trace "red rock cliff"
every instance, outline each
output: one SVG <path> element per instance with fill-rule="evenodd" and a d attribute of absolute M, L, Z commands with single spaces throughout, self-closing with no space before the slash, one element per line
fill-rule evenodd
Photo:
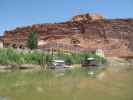
<path fill-rule="evenodd" d="M 72 44 L 72 40 L 75 39 L 79 41 L 81 47 L 89 50 L 91 47 L 91 49 L 95 49 L 99 48 L 103 49 L 106 55 L 109 56 L 122 56 L 129 55 L 133 53 L 133 19 L 106 19 L 101 16 L 86 14 L 82 15 L 79 15 L 72 18 L 72 20 L 63 23 L 47 24 L 37 24 L 30 26 L 20 28 L 16 28 L 16 29 L 10 31 L 6 31 L 4 34 L 4 45 L 8 45 L 17 46 L 17 45 L 21 46 L 25 46 L 27 41 L 27 37 L 30 32 L 34 32 L 38 33 L 39 37 L 39 45 L 46 44 L 52 41 L 53 42 L 60 43 L 68 45 L 70 45 Z"/>

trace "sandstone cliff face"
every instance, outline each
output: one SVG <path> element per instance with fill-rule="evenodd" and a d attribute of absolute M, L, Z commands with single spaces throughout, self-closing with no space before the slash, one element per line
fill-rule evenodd
<path fill-rule="evenodd" d="M 25 45 L 26 47 L 27 37 L 30 32 L 37 32 L 39 36 L 39 45 L 47 45 L 45 44 L 52 42 L 67 45 L 74 45 L 73 40 L 72 42 L 73 39 L 78 40 L 81 48 L 90 49 L 95 49 L 99 48 L 103 49 L 107 57 L 108 56 L 124 56 L 133 54 L 133 19 L 105 19 L 101 16 L 99 16 L 86 14 L 84 15 L 79 15 L 72 18 L 72 20 L 68 21 L 69 22 L 50 24 L 37 24 L 30 26 L 19 28 L 14 29 L 16 30 L 6 31 L 4 34 L 4 45 L 20 46 L 24 47 Z"/>
<path fill-rule="evenodd" d="M 90 21 L 103 20 L 105 18 L 103 16 L 96 14 L 81 14 L 83 15 L 78 15 L 73 17 L 72 20 L 73 21 Z"/>

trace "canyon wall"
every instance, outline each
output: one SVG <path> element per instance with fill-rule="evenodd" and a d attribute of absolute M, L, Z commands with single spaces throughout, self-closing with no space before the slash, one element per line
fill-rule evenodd
<path fill-rule="evenodd" d="M 96 15 L 85 14 L 81 15 L 75 16 L 72 19 L 66 22 L 61 23 L 47 24 L 37 24 L 30 26 L 25 27 L 17 28 L 13 30 L 7 31 L 4 34 L 4 39 L 3 37 L 5 47 L 8 46 L 18 47 L 18 46 L 22 47 L 26 47 L 27 37 L 28 39 L 28 34 L 31 32 L 36 32 L 38 35 L 38 47 L 41 48 L 45 48 L 45 46 L 49 43 L 56 43 L 63 44 L 68 46 L 77 45 L 77 43 L 80 48 L 90 51 L 88 50 L 102 49 L 105 53 L 106 56 L 125 56 L 132 55 L 133 53 L 133 19 L 105 19 L 104 17 Z M 78 43 L 74 42 L 78 40 Z"/>

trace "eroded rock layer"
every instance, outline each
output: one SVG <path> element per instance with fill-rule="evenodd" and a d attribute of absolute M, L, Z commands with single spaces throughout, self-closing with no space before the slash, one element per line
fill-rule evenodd
<path fill-rule="evenodd" d="M 37 24 L 30 26 L 20 28 L 16 28 L 16 29 L 10 31 L 6 31 L 4 34 L 4 44 L 5 46 L 9 46 L 18 47 L 16 46 L 24 47 L 26 46 L 27 38 L 29 33 L 32 32 L 36 32 L 38 35 L 39 36 L 38 41 L 38 47 L 44 47 L 49 43 L 56 43 L 63 44 L 68 46 L 68 45 L 72 46 L 73 45 L 77 45 L 86 50 L 95 49 L 99 49 L 97 48 L 103 49 L 107 57 L 108 56 L 125 56 L 133 54 L 133 19 L 106 19 L 101 16 L 92 15 L 86 14 L 82 15 L 79 15 L 72 18 L 72 20 L 63 23 L 47 24 Z"/>

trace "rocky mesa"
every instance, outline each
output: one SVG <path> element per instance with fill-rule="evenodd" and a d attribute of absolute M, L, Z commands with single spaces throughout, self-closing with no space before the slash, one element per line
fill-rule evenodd
<path fill-rule="evenodd" d="M 58 46 L 63 46 L 66 48 L 72 47 L 76 49 L 78 45 L 78 50 L 83 49 L 87 51 L 88 50 L 102 49 L 105 53 L 106 56 L 128 56 L 133 54 L 133 19 L 107 19 L 102 16 L 94 14 L 84 14 L 75 16 L 70 20 L 62 23 L 44 24 L 37 24 L 30 26 L 25 27 L 17 28 L 13 30 L 7 31 L 4 33 L 4 37 L 3 39 L 5 48 L 10 46 L 23 48 L 26 47 L 27 38 L 29 33 L 32 32 L 36 32 L 38 35 L 38 48 L 45 48 L 50 44 L 61 44 Z"/>

